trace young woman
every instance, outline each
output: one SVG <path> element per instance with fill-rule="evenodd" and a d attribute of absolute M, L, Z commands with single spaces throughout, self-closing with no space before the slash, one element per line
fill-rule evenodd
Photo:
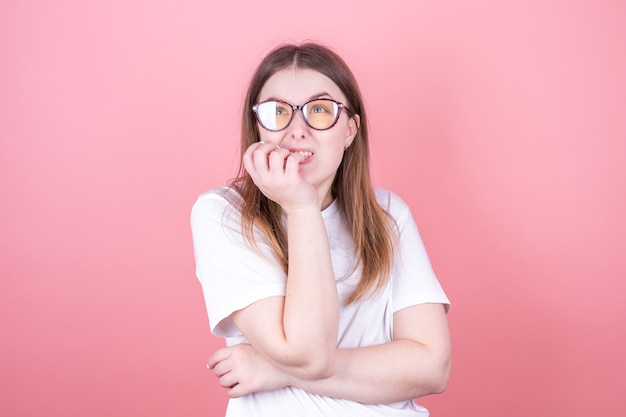
<path fill-rule="evenodd" d="M 425 416 L 429 413 L 411 400 L 445 390 L 450 373 L 451 353 L 446 313 L 449 302 L 434 274 L 408 206 L 394 193 L 372 187 L 369 171 L 367 119 L 357 83 L 343 60 L 328 48 L 313 43 L 280 46 L 265 57 L 254 74 L 246 96 L 242 124 L 242 164 L 239 175 L 230 185 L 201 194 L 192 210 L 192 227 L 197 274 L 203 289 L 212 332 L 226 339 L 226 347 L 213 353 L 208 364 L 230 396 L 227 417 L 326 416 Z"/>

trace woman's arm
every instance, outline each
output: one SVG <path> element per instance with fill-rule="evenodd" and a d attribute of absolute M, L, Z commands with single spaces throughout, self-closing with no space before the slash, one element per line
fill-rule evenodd
<path fill-rule="evenodd" d="M 422 304 L 402 309 L 394 314 L 394 340 L 389 343 L 368 347 L 338 350 L 336 357 L 336 369 L 333 377 L 320 381 L 291 380 L 290 384 L 316 394 L 341 398 L 367 403 L 386 403 L 416 398 L 430 394 L 443 392 L 447 386 L 451 369 L 451 347 L 446 315 L 444 308 L 441 304 Z"/>
<path fill-rule="evenodd" d="M 284 297 L 274 297 L 262 300 L 232 314 L 232 319 L 242 333 L 258 351 L 283 370 L 297 378 L 308 379 L 324 378 L 330 376 L 334 370 L 334 358 L 337 340 L 338 314 L 338 300 L 334 276 L 331 265 L 326 231 L 318 205 L 288 214 L 288 235 L 289 269 Z"/>
<path fill-rule="evenodd" d="M 285 297 L 274 297 L 261 300 L 230 315 L 234 323 L 261 355 L 288 374 L 304 380 L 329 377 L 333 372 L 338 326 L 338 313 L 339 305 L 326 229 L 321 215 L 319 199 L 316 188 L 302 180 L 298 172 L 301 156 L 269 144 L 258 143 L 251 146 L 244 156 L 244 164 L 256 184 L 267 197 L 281 205 L 287 217 L 287 235 L 289 260 Z"/>
<path fill-rule="evenodd" d="M 422 304 L 402 309 L 394 314 L 394 341 L 380 345 L 351 349 L 337 349 L 335 372 L 330 378 L 315 380 L 305 380 L 288 375 L 270 364 L 249 344 L 218 350 L 211 359 L 217 365 L 214 370 L 222 385 L 229 390 L 229 396 L 237 397 L 254 392 L 272 390 L 291 385 L 316 394 L 367 403 L 380 404 L 417 398 L 429 394 L 442 392 L 447 386 L 451 368 L 451 347 L 445 310 L 441 304 Z"/>

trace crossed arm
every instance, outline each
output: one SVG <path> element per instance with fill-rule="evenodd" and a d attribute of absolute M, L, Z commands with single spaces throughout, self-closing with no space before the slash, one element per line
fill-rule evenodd
<path fill-rule="evenodd" d="M 451 347 L 445 310 L 441 304 L 422 304 L 402 309 L 394 314 L 394 341 L 380 345 L 351 349 L 336 349 L 334 373 L 326 378 L 302 378 L 274 363 L 252 345 L 240 345 L 217 350 L 208 361 L 223 387 L 227 389 L 230 397 L 237 397 L 254 392 L 278 389 L 287 386 L 294 386 L 316 394 L 367 403 L 376 403 L 380 404 L 412 399 L 433 393 L 440 393 L 447 387 L 451 366 Z M 266 300 L 271 304 L 279 300 Z"/>
<path fill-rule="evenodd" d="M 268 198 L 280 204 L 287 215 L 289 262 L 285 296 L 265 298 L 230 315 L 234 323 L 251 344 L 222 348 L 214 353 L 208 363 L 231 397 L 294 386 L 316 394 L 369 403 L 385 403 L 416 398 L 445 389 L 450 373 L 450 343 L 445 310 L 441 304 L 423 304 L 404 308 L 394 314 L 393 341 L 381 345 L 351 349 L 336 349 L 339 304 L 326 231 L 319 209 L 325 195 L 315 195 L 317 190 L 298 175 L 298 155 L 268 144 L 258 143 L 250 147 L 243 158 L 246 168 L 257 185 Z"/>

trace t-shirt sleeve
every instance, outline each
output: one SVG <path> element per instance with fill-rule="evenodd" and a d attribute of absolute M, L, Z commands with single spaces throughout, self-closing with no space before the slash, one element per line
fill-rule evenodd
<path fill-rule="evenodd" d="M 242 335 L 229 317 L 232 313 L 262 299 L 274 296 L 284 296 L 286 276 L 278 264 L 265 240 L 255 232 L 255 238 L 261 253 L 250 246 L 242 236 L 240 214 L 221 193 L 207 192 L 199 197 L 192 209 L 191 218 L 191 225 L 196 266 L 196 275 L 201 283 L 212 333 L 221 337 L 234 337 Z"/>
<path fill-rule="evenodd" d="M 389 210 L 397 223 L 399 237 L 396 246 L 396 257 L 392 273 L 392 291 L 393 313 L 409 306 L 427 303 L 440 303 L 445 305 L 446 311 L 449 307 L 450 303 L 434 272 L 419 232 L 408 205 L 397 196 L 390 193 L 388 197 Z"/>

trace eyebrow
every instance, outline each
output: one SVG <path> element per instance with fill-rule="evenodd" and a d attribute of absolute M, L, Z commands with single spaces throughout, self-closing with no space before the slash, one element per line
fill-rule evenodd
<path fill-rule="evenodd" d="M 334 100 L 332 96 L 332 95 L 326 92 L 322 92 L 311 96 L 304 102 L 308 102 L 312 100 L 323 98 L 329 98 Z M 285 102 L 285 101 L 279 98 L 271 96 L 272 97 L 269 97 L 262 101 L 276 101 Z"/>
<path fill-rule="evenodd" d="M 332 97 L 329 93 L 323 92 L 309 98 L 309 101 L 312 100 L 321 98 L 326 97 L 332 98 Z"/>

